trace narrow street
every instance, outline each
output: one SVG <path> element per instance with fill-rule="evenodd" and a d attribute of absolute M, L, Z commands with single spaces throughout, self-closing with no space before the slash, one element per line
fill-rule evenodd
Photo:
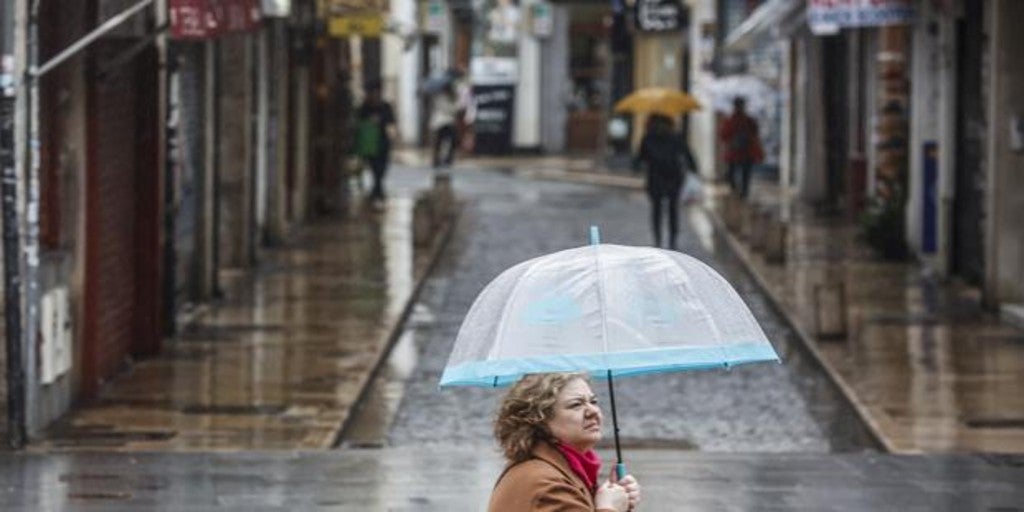
<path fill-rule="evenodd" d="M 600 225 L 604 242 L 629 245 L 650 245 L 647 199 L 642 193 L 595 186 L 528 180 L 498 170 L 459 168 L 453 172 L 456 192 L 466 203 L 454 239 L 426 284 L 405 331 L 342 442 L 347 446 L 385 446 L 406 447 L 427 445 L 492 447 L 491 420 L 502 390 L 458 388 L 439 390 L 438 382 L 461 321 L 477 293 L 501 271 L 517 263 L 543 254 L 586 244 L 589 225 Z M 740 291 L 783 359 L 783 365 L 754 365 L 719 371 L 662 374 L 617 380 L 617 401 L 623 446 L 720 452 L 836 452 L 868 450 L 876 448 L 857 417 L 799 347 L 794 334 L 778 316 L 730 250 L 715 233 L 703 209 L 691 206 L 683 212 L 680 250 L 713 266 Z M 607 395 L 607 388 L 600 381 L 592 383 L 603 400 Z M 604 437 L 611 438 L 609 418 Z"/>

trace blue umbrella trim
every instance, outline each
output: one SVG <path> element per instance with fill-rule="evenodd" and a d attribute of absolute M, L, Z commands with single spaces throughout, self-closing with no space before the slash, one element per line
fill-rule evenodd
<path fill-rule="evenodd" d="M 498 387 L 512 384 L 525 374 L 555 372 L 586 372 L 597 378 L 606 378 L 610 369 L 614 377 L 619 377 L 668 372 L 723 368 L 749 363 L 779 361 L 779 357 L 769 343 L 750 343 L 729 346 L 683 347 L 652 349 L 624 352 L 541 356 L 465 363 L 445 369 L 440 382 L 441 387 L 464 386 Z"/>

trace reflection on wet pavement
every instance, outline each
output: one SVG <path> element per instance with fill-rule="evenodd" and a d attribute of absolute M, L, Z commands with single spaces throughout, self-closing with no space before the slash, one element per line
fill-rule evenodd
<path fill-rule="evenodd" d="M 50 512 L 77 510 L 133 511 L 142 510 L 187 510 L 248 511 L 263 510 L 414 511 L 454 512 L 484 510 L 502 463 L 497 453 L 464 447 L 410 448 L 305 452 L 133 454 L 97 454 L 13 455 L 0 463 L 0 477 L 11 484 L 0 487 L 0 502 L 11 509 Z M 866 511 L 883 510 L 918 511 L 1018 511 L 1024 497 L 1020 459 L 965 455 L 899 456 L 870 454 L 714 454 L 657 450 L 632 450 L 627 464 L 643 485 L 643 511 L 738 511 L 761 510 Z M 601 456 L 607 461 L 613 455 L 606 451 Z"/>
<path fill-rule="evenodd" d="M 733 237 L 737 251 L 828 366 L 892 452 L 974 451 L 1024 453 L 1024 333 L 982 312 L 976 290 L 941 282 L 923 273 L 917 264 L 878 261 L 856 237 L 856 226 L 845 221 L 820 219 L 795 202 L 779 201 L 779 192 L 762 187 L 753 202 L 770 207 L 790 222 L 785 264 L 772 264 Z M 813 287 L 826 282 L 843 282 L 846 290 L 846 311 L 847 335 L 831 342 L 814 338 L 816 305 Z"/>
<path fill-rule="evenodd" d="M 95 403 L 81 407 L 55 427 L 34 449 L 166 450 L 313 449 L 330 447 L 400 319 L 414 288 L 414 267 L 421 275 L 427 263 L 418 253 L 414 259 L 411 231 L 412 198 L 401 194 L 391 197 L 384 212 L 361 211 L 343 218 L 317 221 L 301 228 L 285 246 L 263 251 L 258 272 L 236 278 L 222 301 L 175 339 L 168 341 L 164 356 L 134 364 L 130 372 L 114 380 Z"/>

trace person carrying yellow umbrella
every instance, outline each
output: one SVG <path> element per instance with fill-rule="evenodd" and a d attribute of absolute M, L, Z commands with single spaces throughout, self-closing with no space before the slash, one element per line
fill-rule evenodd
<path fill-rule="evenodd" d="M 677 249 L 678 219 L 678 200 L 685 181 L 685 171 L 697 172 L 697 165 L 692 153 L 682 138 L 673 128 L 673 118 L 700 108 L 700 104 L 686 93 L 670 89 L 651 88 L 636 91 L 616 104 L 614 111 L 649 114 L 645 131 L 633 162 L 634 171 L 640 171 L 642 166 L 646 166 L 646 188 L 651 204 L 651 225 L 655 247 L 662 247 L 662 218 L 668 216 L 668 249 Z"/>

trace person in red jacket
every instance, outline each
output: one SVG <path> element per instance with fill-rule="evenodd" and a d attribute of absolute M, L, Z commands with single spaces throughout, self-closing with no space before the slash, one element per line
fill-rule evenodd
<path fill-rule="evenodd" d="M 763 158 L 763 152 L 759 136 L 758 123 L 745 112 L 746 102 L 743 97 L 736 97 L 733 102 L 734 110 L 733 114 L 722 123 L 719 133 L 719 138 L 724 147 L 723 154 L 728 167 L 728 177 L 730 184 L 734 191 L 744 198 L 748 196 L 751 169 L 754 164 L 760 163 Z"/>

